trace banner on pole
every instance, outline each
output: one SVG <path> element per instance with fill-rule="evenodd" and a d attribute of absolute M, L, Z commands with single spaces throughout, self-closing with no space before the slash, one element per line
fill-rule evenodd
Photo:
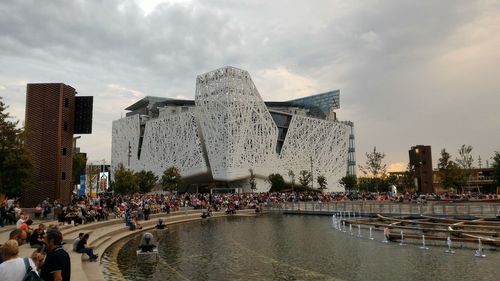
<path fill-rule="evenodd" d="M 85 174 L 81 174 L 83 175 L 80 175 L 80 187 L 79 194 L 80 196 L 84 196 L 85 194 Z"/>

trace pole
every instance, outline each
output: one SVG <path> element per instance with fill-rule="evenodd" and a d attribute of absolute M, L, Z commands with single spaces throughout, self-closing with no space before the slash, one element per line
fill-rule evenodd
<path fill-rule="evenodd" d="M 129 140 L 128 149 L 128 168 L 130 168 L 130 163 L 131 151 L 131 147 L 130 142 Z"/>
<path fill-rule="evenodd" d="M 314 183 L 313 170 L 313 161 L 312 156 L 310 156 L 311 168 L 311 189 L 315 188 L 314 187 Z"/>

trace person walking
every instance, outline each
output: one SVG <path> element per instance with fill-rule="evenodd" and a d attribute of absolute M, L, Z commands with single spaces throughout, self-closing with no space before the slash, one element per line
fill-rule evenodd
<path fill-rule="evenodd" d="M 49 229 L 46 234 L 46 242 L 48 251 L 44 262 L 41 268 L 41 272 L 40 277 L 45 281 L 70 281 L 71 273 L 71 263 L 69 254 L 62 248 L 62 236 L 61 232 L 56 229 Z"/>

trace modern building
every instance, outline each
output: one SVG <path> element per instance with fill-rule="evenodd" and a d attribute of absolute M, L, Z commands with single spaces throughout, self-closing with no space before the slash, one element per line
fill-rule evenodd
<path fill-rule="evenodd" d="M 33 188 L 22 191 L 22 202 L 24 206 L 34 206 L 46 198 L 53 200 L 59 200 L 66 203 L 70 201 L 72 188 L 72 171 L 74 140 L 74 134 L 90 134 L 92 129 L 92 117 L 93 97 L 74 97 L 77 93 L 75 89 L 62 83 L 27 84 L 25 128 L 27 135 L 25 146 L 29 154 L 33 167 L 34 183 Z"/>
<path fill-rule="evenodd" d="M 473 168 L 463 173 L 470 175 L 466 179 L 463 185 L 460 190 L 455 190 L 455 192 L 471 193 L 494 194 L 500 194 L 500 187 L 496 187 L 496 181 L 494 175 L 494 168 Z M 442 184 L 441 176 L 439 170 L 435 169 L 434 172 L 434 189 L 439 193 L 445 192 L 447 191 Z"/>
<path fill-rule="evenodd" d="M 426 193 L 430 194 L 435 192 L 433 185 L 433 176 L 432 159 L 431 146 L 419 145 L 411 147 L 409 151 L 409 157 L 410 163 L 415 169 L 415 181 L 417 189 L 416 190 L 420 193 Z"/>
<path fill-rule="evenodd" d="M 199 185 L 215 185 L 239 191 L 249 191 L 250 168 L 252 169 L 257 181 L 257 191 L 267 191 L 270 187 L 266 180 L 271 173 L 279 173 L 289 182 L 288 173 L 292 170 L 297 177 L 302 170 L 312 171 L 314 179 L 321 174 L 326 177 L 329 190 L 340 190 L 339 179 L 348 173 L 355 174 L 354 140 L 353 122 L 338 122 L 334 110 L 339 108 L 339 90 L 288 101 L 263 101 L 248 72 L 234 67 L 225 67 L 197 76 L 195 100 L 183 100 L 148 96 L 127 107 L 128 112 L 125 117 L 113 122 L 112 135 L 112 171 L 121 164 L 135 171 L 148 170 L 160 176 L 167 167 L 176 166 L 187 182 Z"/>

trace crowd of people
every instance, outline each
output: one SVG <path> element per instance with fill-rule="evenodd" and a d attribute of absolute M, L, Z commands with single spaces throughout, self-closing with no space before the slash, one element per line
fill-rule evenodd
<path fill-rule="evenodd" d="M 70 280 L 71 272 L 71 266 L 69 254 L 62 248 L 63 242 L 63 237 L 59 229 L 58 225 L 51 225 L 46 229 L 44 224 L 40 224 L 38 228 L 33 230 L 29 228 L 17 228 L 9 233 L 9 239 L 1 246 L 0 269 L 0 280 L 18 281 L 27 280 L 43 280 L 47 281 L 58 280 Z M 19 257 L 19 247 L 28 242 L 34 250 L 30 257 Z M 25 226 L 25 223 L 20 224 Z"/>
<path fill-rule="evenodd" d="M 123 218 L 128 226 L 135 225 L 135 229 L 140 228 L 139 220 L 148 220 L 150 215 L 155 213 L 177 211 L 186 208 L 200 209 L 209 207 L 215 211 L 222 210 L 231 211 L 243 208 L 255 208 L 261 205 L 268 206 L 279 203 L 290 202 L 316 202 L 323 203 L 345 201 L 386 201 L 401 202 L 424 203 L 431 200 L 453 200 L 464 201 L 478 199 L 488 199 L 493 200 L 500 199 L 496 194 L 485 195 L 477 194 L 423 194 L 413 193 L 393 194 L 389 192 L 331 192 L 327 193 L 311 192 L 273 192 L 251 193 L 177 194 L 173 193 L 169 194 L 102 195 L 92 198 L 76 198 L 69 204 L 63 204 L 57 201 L 44 200 L 35 209 L 35 218 L 51 218 L 57 220 L 59 224 L 67 224 L 78 225 L 115 218 Z M 10 199 L 0 204 L 0 226 L 19 223 L 21 209 L 15 200 Z M 26 224 L 30 225 L 33 221 L 27 220 Z"/>
<path fill-rule="evenodd" d="M 68 253 L 62 248 L 63 238 L 59 229 L 59 225 L 80 225 L 113 218 L 121 218 L 130 230 L 142 229 L 140 220 L 149 220 L 151 214 L 163 212 L 168 214 L 174 211 L 182 211 L 186 212 L 190 209 L 201 209 L 205 217 L 210 216 L 211 211 L 224 211 L 228 214 L 232 214 L 242 209 L 255 209 L 260 212 L 263 207 L 275 206 L 286 202 L 313 202 L 324 203 L 344 201 L 359 201 L 363 200 L 425 203 L 428 200 L 450 200 L 499 199 L 498 195 L 485 195 L 477 196 L 470 194 L 453 195 L 445 193 L 441 195 L 431 194 L 422 195 L 406 193 L 402 194 L 355 192 L 333 192 L 329 193 L 309 192 L 265 192 L 257 193 L 169 194 L 102 195 L 92 198 L 74 198 L 70 204 L 66 204 L 56 201 L 51 202 L 47 199 L 42 202 L 34 209 L 35 219 L 57 220 L 58 223 L 47 225 L 39 223 L 37 228 L 33 227 L 33 221 L 20 207 L 17 201 L 13 199 L 8 199 L 0 204 L 0 226 L 15 224 L 15 230 L 10 232 L 9 239 L 1 246 L 0 265 L 0 280 L 22 280 L 30 267 L 44 280 L 69 280 L 71 268 Z M 90 257 L 90 261 L 96 261 L 98 256 L 88 244 L 89 234 L 81 233 L 73 244 L 73 251 L 81 253 L 85 253 Z M 35 250 L 29 259 L 19 257 L 19 246 L 28 243 Z"/>

